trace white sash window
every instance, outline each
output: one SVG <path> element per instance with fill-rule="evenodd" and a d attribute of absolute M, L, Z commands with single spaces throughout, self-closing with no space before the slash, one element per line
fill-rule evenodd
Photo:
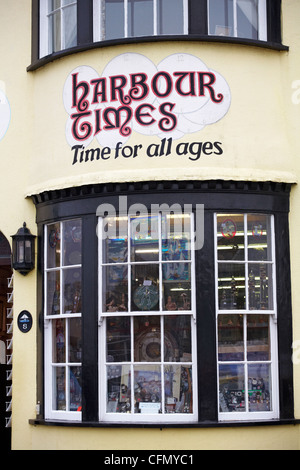
<path fill-rule="evenodd" d="M 194 256 L 191 235 L 193 228 L 193 219 L 191 214 L 168 216 L 158 215 L 151 216 L 100 218 L 98 234 L 103 232 L 103 237 L 99 237 L 99 252 L 100 256 L 99 269 L 99 317 L 100 371 L 99 378 L 100 400 L 100 418 L 106 421 L 155 421 L 164 422 L 197 420 L 197 387 L 195 321 L 195 293 Z"/>
<path fill-rule="evenodd" d="M 40 37 L 40 57 L 73 47 L 77 45 L 77 0 L 40 0 L 40 28 L 41 32 Z"/>
<path fill-rule="evenodd" d="M 187 16 L 187 0 L 94 0 L 94 42 L 105 40 L 132 37 L 172 34 L 187 34 L 188 25 Z"/>
<path fill-rule="evenodd" d="M 208 0 L 208 29 L 210 35 L 235 37 L 240 38 L 244 38 L 267 41 L 266 10 L 266 0 Z"/>
<path fill-rule="evenodd" d="M 45 227 L 45 291 L 44 314 L 45 350 L 45 405 L 45 413 L 46 419 L 81 420 L 82 392 L 81 374 L 82 366 L 81 305 L 82 294 L 81 257 L 82 253 L 81 232 L 81 218 L 67 221 L 50 224 Z"/>
<path fill-rule="evenodd" d="M 274 226 L 273 216 L 260 214 L 218 214 L 215 218 L 216 302 L 217 308 L 217 349 L 219 396 L 219 420 L 242 420 L 273 419 L 278 417 L 277 338 L 276 326 L 277 322 L 276 297 Z"/>

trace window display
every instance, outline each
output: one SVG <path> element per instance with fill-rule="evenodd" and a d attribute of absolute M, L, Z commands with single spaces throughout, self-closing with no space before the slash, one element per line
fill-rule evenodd
<path fill-rule="evenodd" d="M 105 420 L 117 420 L 120 413 L 128 415 L 128 419 L 147 420 L 154 414 L 159 416 L 159 420 L 169 420 L 171 415 L 185 415 L 189 420 L 196 419 L 194 366 L 195 360 L 195 326 L 191 309 L 196 307 L 193 298 L 193 261 L 191 245 L 191 215 L 158 215 L 129 217 L 126 226 L 124 217 L 102 219 L 103 239 L 100 243 L 101 248 L 100 257 L 103 261 L 100 282 L 103 294 L 103 309 L 100 313 L 103 320 L 102 336 L 106 349 L 104 361 L 106 374 L 106 403 L 102 413 Z"/>
<path fill-rule="evenodd" d="M 132 217 L 128 219 L 124 217 L 109 217 L 103 221 L 102 268 L 103 311 L 112 312 L 176 310 L 191 311 L 191 287 L 192 283 L 191 262 L 191 223 L 189 214 L 181 215 L 161 215 Z M 129 294 L 131 299 L 130 305 L 128 305 Z M 131 283 L 127 283 L 130 278 Z"/>
<path fill-rule="evenodd" d="M 271 375 L 269 362 L 271 358 L 270 350 L 269 317 L 265 315 L 220 315 L 218 322 L 218 344 L 220 411 L 224 412 L 233 411 L 271 411 Z"/>
<path fill-rule="evenodd" d="M 120 215 L 72 219 L 48 223 L 44 230 L 44 289 L 45 385 L 45 419 L 79 421 L 88 422 L 91 415 L 95 423 L 181 423 L 213 421 L 248 421 L 277 419 L 279 413 L 276 292 L 281 285 L 276 282 L 275 257 L 275 216 L 259 213 L 217 213 L 209 210 L 206 214 L 210 223 L 205 226 L 209 236 L 200 250 L 195 249 L 193 213 L 157 213 Z"/>
<path fill-rule="evenodd" d="M 276 338 L 276 312 L 274 308 L 274 284 L 273 217 L 259 214 L 217 214 L 216 219 L 217 270 L 218 274 L 217 284 L 218 296 L 217 327 L 218 354 L 219 408 L 220 419 L 232 419 L 232 413 L 247 414 L 249 420 L 254 413 L 272 413 L 276 416 L 273 397 L 275 393 L 274 386 L 275 367 L 276 363 L 274 358 Z"/>
<path fill-rule="evenodd" d="M 218 269 L 218 298 L 220 310 L 232 309 L 273 310 L 273 276 L 274 262 L 273 247 L 271 239 L 271 217 L 264 215 L 249 214 L 245 223 L 245 215 L 233 215 L 229 216 L 225 214 L 217 216 L 217 247 Z"/>
<path fill-rule="evenodd" d="M 51 407 L 49 413 L 55 415 L 62 412 L 65 414 L 74 412 L 79 416 L 74 419 L 80 419 L 81 401 L 81 370 L 82 352 L 81 329 L 81 311 L 82 307 L 81 296 L 81 256 L 82 252 L 81 219 L 76 219 L 48 225 L 45 230 L 46 252 L 45 289 L 46 293 L 45 310 L 45 318 L 49 325 L 45 333 L 53 347 L 47 353 L 46 367 L 53 370 L 49 376 L 53 382 L 52 386 Z"/>

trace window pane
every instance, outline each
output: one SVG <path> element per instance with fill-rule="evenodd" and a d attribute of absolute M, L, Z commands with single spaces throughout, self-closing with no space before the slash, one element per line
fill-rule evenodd
<path fill-rule="evenodd" d="M 66 363 L 66 324 L 65 320 L 57 319 L 58 320 L 53 320 L 52 325 L 52 338 L 53 342 L 52 355 L 54 363 Z"/>
<path fill-rule="evenodd" d="M 60 267 L 60 254 L 61 250 L 60 245 L 60 227 L 59 223 L 55 224 L 52 224 L 47 227 L 47 268 Z"/>
<path fill-rule="evenodd" d="M 245 309 L 245 268 L 243 264 L 223 263 L 218 265 L 218 286 L 219 308 L 224 310 L 228 309 L 230 310 L 241 309 Z"/>
<path fill-rule="evenodd" d="M 54 381 L 53 392 L 53 406 L 55 410 L 61 410 L 65 411 L 66 409 L 66 383 L 65 368 L 63 367 L 54 367 L 53 370 L 54 378 L 53 383 Z"/>
<path fill-rule="evenodd" d="M 233 9 L 233 0 L 209 0 L 209 34 L 213 35 L 224 36 L 234 36 Z"/>
<path fill-rule="evenodd" d="M 249 289 L 249 308 L 251 309 L 266 310 L 273 309 L 273 291 L 272 268 L 272 264 L 257 264 L 249 263 L 249 277 L 248 281 Z"/>
<path fill-rule="evenodd" d="M 105 0 L 105 33 L 104 39 L 108 40 L 111 39 L 120 38 L 124 37 L 124 0 Z"/>
<path fill-rule="evenodd" d="M 61 0 L 48 0 L 49 2 L 49 12 L 51 12 L 55 10 L 56 9 L 60 8 L 61 4 Z"/>
<path fill-rule="evenodd" d="M 247 315 L 247 360 L 252 361 L 262 361 L 270 360 L 271 356 L 270 345 L 269 317 L 265 315 Z"/>
<path fill-rule="evenodd" d="M 221 412 L 245 412 L 245 392 L 244 369 L 244 365 L 219 365 L 219 404 Z"/>
<path fill-rule="evenodd" d="M 130 322 L 130 317 L 115 317 L 113 318 L 107 318 L 106 335 L 107 362 L 123 362 L 131 360 L 131 345 Z"/>
<path fill-rule="evenodd" d="M 70 269 L 65 269 L 63 272 L 63 291 L 64 295 L 63 302 L 63 313 L 80 313 L 82 304 L 81 299 L 81 268 L 72 268 Z"/>
<path fill-rule="evenodd" d="M 108 413 L 127 413 L 131 411 L 131 381 L 130 366 L 126 365 L 120 366 L 107 366 L 107 403 L 106 407 Z"/>
<path fill-rule="evenodd" d="M 237 0 L 237 36 L 239 37 L 253 39 L 258 39 L 258 0 Z"/>
<path fill-rule="evenodd" d="M 251 261 L 271 261 L 272 259 L 271 227 L 271 217 L 267 215 L 253 214 L 248 214 L 248 227 L 247 231 L 248 235 L 248 259 Z"/>
<path fill-rule="evenodd" d="M 191 248 L 190 244 L 191 240 L 191 224 L 190 215 L 169 215 L 165 216 L 162 216 L 162 260 L 191 260 Z"/>
<path fill-rule="evenodd" d="M 82 239 L 81 219 L 76 219 L 69 221 L 63 223 L 63 257 L 62 262 L 63 266 L 76 265 L 81 264 Z"/>
<path fill-rule="evenodd" d="M 159 234 L 158 229 L 158 216 L 143 216 L 139 217 L 135 217 L 131 218 L 130 224 L 131 236 L 131 260 L 136 262 L 147 261 L 153 261 L 158 260 L 159 256 L 159 249 L 158 238 Z"/>
<path fill-rule="evenodd" d="M 69 340 L 68 344 L 69 350 L 69 362 L 81 362 L 82 357 L 81 324 L 81 318 L 71 318 L 73 319 L 68 319 L 69 329 Z"/>
<path fill-rule="evenodd" d="M 70 375 L 69 379 L 70 383 L 70 393 L 69 397 L 70 407 L 70 411 L 81 411 L 81 392 L 82 386 L 81 371 L 81 367 L 76 366 L 78 367 L 70 367 Z"/>
<path fill-rule="evenodd" d="M 49 21 L 50 21 L 49 28 L 50 33 L 49 36 L 49 53 L 60 51 L 62 47 L 61 44 L 61 12 L 62 11 L 58 10 L 50 16 Z"/>
<path fill-rule="evenodd" d="M 158 34 L 183 34 L 183 0 L 158 0 Z"/>
<path fill-rule="evenodd" d="M 135 362 L 157 362 L 161 360 L 161 339 L 160 316 L 139 316 L 134 318 L 134 358 Z"/>
<path fill-rule="evenodd" d="M 173 366 L 165 366 L 164 371 L 165 403 L 165 409 L 166 413 L 192 413 L 193 411 L 192 377 L 192 371 L 191 367 L 176 365 Z"/>
<path fill-rule="evenodd" d="M 60 314 L 60 271 L 56 271 L 52 272 L 47 272 L 47 306 L 46 315 L 55 315 Z"/>
<path fill-rule="evenodd" d="M 219 361 L 244 361 L 244 346 L 243 323 L 243 315 L 219 315 L 218 320 L 218 357 Z"/>
<path fill-rule="evenodd" d="M 161 412 L 161 373 L 160 366 L 152 366 L 134 366 L 134 391 L 135 413 L 148 414 L 157 414 Z"/>
<path fill-rule="evenodd" d="M 64 24 L 64 48 L 68 48 L 73 47 L 77 45 L 77 6 L 76 4 L 68 7 L 63 10 Z"/>
<path fill-rule="evenodd" d="M 271 394 L 271 379 L 270 364 L 252 364 L 248 366 L 248 385 L 249 407 L 249 411 L 253 412 L 260 411 L 272 411 Z"/>
<path fill-rule="evenodd" d="M 103 267 L 102 286 L 103 284 L 103 311 L 111 312 L 128 311 L 128 296 L 127 292 L 128 286 L 128 270 L 127 265 L 115 265 Z"/>
<path fill-rule="evenodd" d="M 164 358 L 165 362 L 192 362 L 191 328 L 191 316 L 176 315 L 174 316 L 164 316 Z"/>
<path fill-rule="evenodd" d="M 153 0 L 128 0 L 128 36 L 136 37 L 139 36 L 149 36 L 153 35 L 154 28 L 153 27 Z"/>
<path fill-rule="evenodd" d="M 244 244 L 244 215 L 230 215 L 224 214 L 217 217 L 217 237 L 218 260 L 233 260 L 231 261 L 243 260 L 245 259 Z"/>
<path fill-rule="evenodd" d="M 140 265 L 132 265 L 132 288 L 131 292 L 132 302 L 132 311 L 159 310 L 159 292 L 158 288 L 159 280 L 159 266 L 155 264 L 145 264 Z"/>
<path fill-rule="evenodd" d="M 127 217 L 106 217 L 103 222 L 103 263 L 121 263 L 127 261 L 128 251 L 128 221 Z"/>
<path fill-rule="evenodd" d="M 166 310 L 191 310 L 191 267 L 190 263 L 166 263 L 162 265 L 163 281 L 164 304 L 163 308 Z"/>

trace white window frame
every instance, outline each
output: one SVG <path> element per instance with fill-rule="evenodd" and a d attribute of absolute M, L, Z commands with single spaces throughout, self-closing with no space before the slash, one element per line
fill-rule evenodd
<path fill-rule="evenodd" d="M 55 11 L 60 10 L 63 18 L 64 10 L 77 4 L 77 0 L 74 0 L 71 4 L 63 5 L 56 10 L 50 13 L 48 7 L 49 3 L 48 0 L 39 0 L 40 4 L 40 13 L 39 24 L 40 28 L 39 39 L 39 57 L 41 58 L 53 53 L 50 49 L 50 28 L 49 24 L 50 22 L 50 18 Z M 61 25 L 61 50 L 65 50 L 65 37 L 64 24 L 65 24 L 62 17 Z"/>
<path fill-rule="evenodd" d="M 248 260 L 247 223 L 247 214 L 254 214 L 250 211 L 244 214 L 244 251 L 245 255 L 244 260 L 239 261 L 225 260 L 218 260 L 217 245 L 217 215 L 223 215 L 221 211 L 214 214 L 214 229 L 215 239 L 214 243 L 215 249 L 215 288 L 216 310 L 216 344 L 217 358 L 216 356 L 217 370 L 218 404 L 218 413 L 219 421 L 255 421 L 279 419 L 279 388 L 278 365 L 277 323 L 276 283 L 275 237 L 274 224 L 274 216 L 271 214 L 271 231 L 272 257 L 271 261 L 263 261 L 264 264 L 270 264 L 272 267 L 272 277 L 273 283 L 272 296 L 273 308 L 270 310 L 249 310 L 249 298 L 247 285 L 248 273 L 248 266 L 252 263 L 257 264 L 257 261 L 252 261 Z M 269 315 L 270 340 L 270 351 L 271 359 L 268 361 L 248 361 L 246 356 L 243 361 L 219 361 L 218 356 L 218 316 L 225 315 L 243 315 L 244 334 L 246 330 L 246 315 Z M 221 412 L 219 400 L 219 363 L 226 365 L 235 364 L 244 365 L 245 377 L 245 390 L 246 412 Z M 246 298 L 245 309 L 219 309 L 218 280 L 218 265 L 221 263 L 239 264 L 245 266 L 245 296 Z M 272 404 L 272 410 L 264 412 L 254 412 L 248 411 L 248 393 L 247 364 L 258 363 L 269 363 L 271 366 L 271 382 Z M 246 333 L 244 336 L 244 351 L 246 351 Z M 232 212 L 231 215 L 236 215 Z"/>
<path fill-rule="evenodd" d="M 258 40 L 263 41 L 267 41 L 267 11 L 266 0 L 258 0 Z M 240 39 L 244 39 L 238 36 L 237 26 L 237 0 L 233 0 L 233 17 L 234 15 L 233 22 L 234 25 L 233 30 L 233 34 L 228 37 L 239 37 Z M 211 0 L 207 0 L 208 22 L 208 35 L 214 35 L 214 32 L 209 31 L 210 20 L 209 22 L 210 4 Z"/>
<path fill-rule="evenodd" d="M 58 319 L 64 319 L 81 318 L 81 313 L 69 313 L 71 314 L 62 313 L 62 295 L 60 295 L 60 314 L 54 315 L 47 315 L 47 273 L 60 271 L 60 279 L 63 279 L 62 274 L 64 270 L 78 268 L 82 268 L 81 264 L 66 266 L 62 266 L 62 256 L 63 250 L 61 245 L 60 260 L 60 267 L 47 268 L 47 244 L 48 238 L 47 234 L 48 226 L 52 225 L 56 223 L 60 225 L 60 231 L 61 243 L 63 243 L 63 223 L 67 220 L 62 220 L 45 225 L 44 230 L 44 258 L 45 262 L 44 279 L 44 343 L 45 397 L 45 420 L 81 421 L 82 415 L 82 411 L 67 411 L 54 409 L 54 403 L 53 399 L 55 382 L 54 371 L 56 367 L 63 367 L 69 372 L 70 367 L 82 367 L 82 363 L 72 362 L 67 361 L 63 363 L 54 364 L 52 359 L 53 357 L 53 334 L 52 321 Z M 67 409 L 69 404 L 69 393 L 70 387 L 68 372 L 65 377 L 66 383 L 65 389 L 66 391 L 66 397 Z M 69 322 L 66 320 L 66 332 L 65 336 L 66 352 L 66 358 L 68 358 L 68 328 Z"/>
<path fill-rule="evenodd" d="M 174 422 L 185 423 L 198 421 L 197 351 L 196 342 L 196 304 L 194 242 L 192 236 L 191 239 L 191 310 L 187 311 L 172 311 L 162 310 L 162 266 L 161 249 L 159 251 L 159 261 L 153 261 L 152 264 L 159 264 L 160 280 L 160 311 L 124 312 L 117 312 L 114 314 L 102 311 L 103 300 L 102 277 L 102 267 L 113 265 L 110 263 L 102 263 L 102 239 L 98 235 L 98 251 L 99 255 L 98 272 L 98 288 L 99 308 L 98 315 L 99 333 L 98 337 L 99 341 L 99 354 L 98 358 L 99 366 L 99 420 L 105 422 L 115 422 L 122 423 L 127 422 L 136 423 L 140 422 L 157 423 L 170 423 Z M 133 398 L 133 368 L 135 365 L 142 366 L 161 366 L 161 385 L 162 409 L 164 409 L 164 386 L 163 371 L 164 363 L 175 366 L 186 365 L 192 367 L 192 373 L 193 413 L 172 413 L 146 414 L 134 413 Z M 173 315 L 182 315 L 189 316 L 191 320 L 192 361 L 166 363 L 163 359 L 159 362 L 134 362 L 134 356 L 133 321 L 135 316 L 146 316 L 161 316 L 161 338 L 163 338 L 163 317 Z M 131 413 L 107 413 L 106 408 L 107 387 L 106 366 L 116 365 L 130 365 L 131 369 L 131 388 L 132 392 Z M 131 329 L 131 361 L 118 363 L 106 362 L 106 317 L 122 316 L 130 317 Z M 128 273 L 128 305 L 131 306 L 131 299 L 130 266 L 140 264 L 147 264 L 152 262 L 133 262 L 127 259 Z M 103 217 L 98 217 L 98 234 L 103 232 Z M 191 213 L 191 235 L 193 234 L 194 218 Z M 163 341 L 161 341 L 161 358 L 164 358 L 163 349 Z M 128 217 L 128 234 L 130 234 L 130 217 Z M 159 229 L 159 247 L 161 248 L 161 232 Z M 128 253 L 130 253 L 130 236 L 128 236 Z M 161 221 L 161 214 L 159 214 L 159 221 Z M 118 263 L 113 263 L 114 266 Z"/>
<path fill-rule="evenodd" d="M 94 42 L 97 42 L 105 40 L 102 25 L 102 21 L 101 9 L 101 5 L 103 0 L 93 0 L 93 20 Z M 188 34 L 188 0 L 183 0 L 183 35 Z M 124 36 L 120 39 L 128 37 L 128 0 L 124 0 Z M 157 27 L 158 23 L 157 12 L 158 10 L 157 5 L 159 0 L 153 0 L 153 23 L 154 27 L 153 36 L 157 36 Z M 178 33 L 174 32 L 175 36 Z"/>

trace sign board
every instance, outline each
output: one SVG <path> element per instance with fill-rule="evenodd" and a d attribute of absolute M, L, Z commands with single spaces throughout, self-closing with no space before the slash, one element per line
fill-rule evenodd
<path fill-rule="evenodd" d="M 77 162 L 84 149 L 95 140 L 105 149 L 101 154 L 102 159 L 112 158 L 109 149 L 115 149 L 119 153 L 121 148 L 134 133 L 153 138 L 157 137 L 164 143 L 165 149 L 171 148 L 172 140 L 179 139 L 187 134 L 197 133 L 206 127 L 222 119 L 228 111 L 231 103 L 231 95 L 229 86 L 221 74 L 209 68 L 200 58 L 186 53 L 167 56 L 157 65 L 144 55 L 135 53 L 126 53 L 113 58 L 100 72 L 89 66 L 79 66 L 70 73 L 65 82 L 63 92 L 64 108 L 68 115 L 65 132 L 67 142 L 74 152 L 73 164 Z M 220 143 L 216 142 L 209 145 L 209 152 L 221 152 Z M 136 155 L 122 155 L 135 157 L 139 150 L 137 145 L 132 150 Z"/>
<path fill-rule="evenodd" d="M 29 332 L 32 326 L 32 316 L 29 311 L 24 310 L 19 313 L 17 321 L 18 327 L 19 328 L 21 332 L 25 333 Z"/>

